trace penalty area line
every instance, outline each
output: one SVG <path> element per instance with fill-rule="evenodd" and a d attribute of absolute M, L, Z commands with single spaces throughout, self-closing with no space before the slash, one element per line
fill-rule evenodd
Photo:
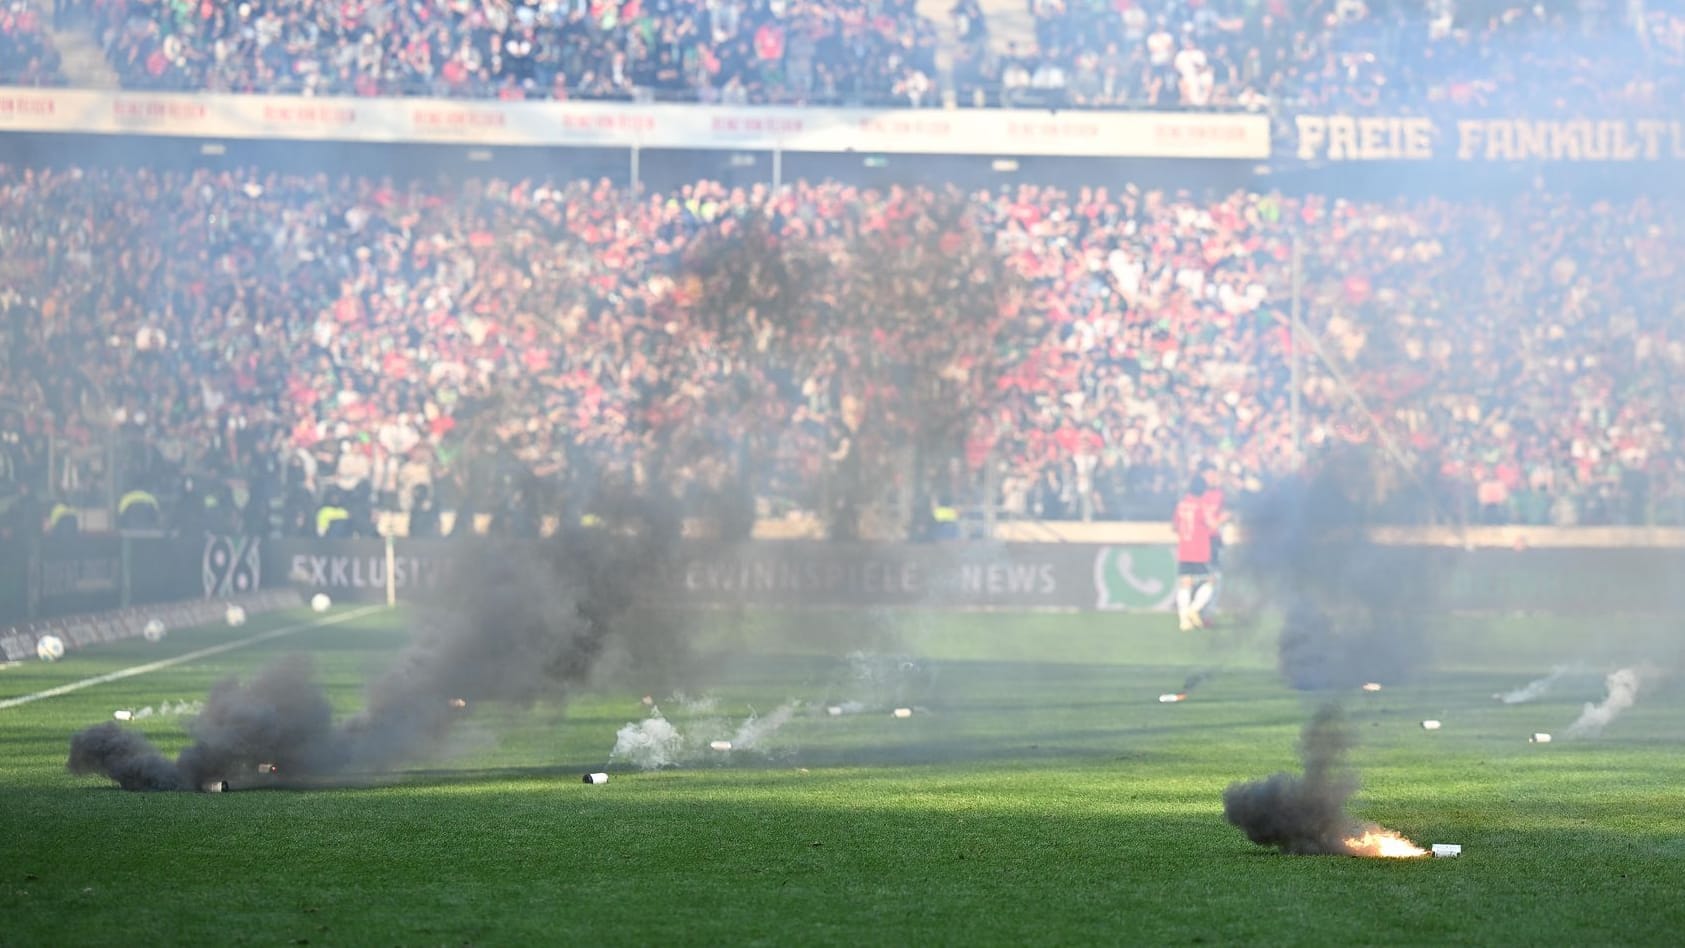
<path fill-rule="evenodd" d="M 0 710 L 70 693 L 89 687 L 134 677 L 274 639 L 300 631 L 333 625 L 366 615 L 387 607 L 383 605 L 370 605 L 357 608 L 341 614 L 273 629 L 242 639 L 203 648 L 177 656 L 76 681 L 34 693 L 0 701 Z"/>

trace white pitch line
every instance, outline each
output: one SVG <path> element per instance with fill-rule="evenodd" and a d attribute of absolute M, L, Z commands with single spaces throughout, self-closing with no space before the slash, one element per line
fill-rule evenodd
<path fill-rule="evenodd" d="M 337 615 L 274 629 L 243 639 L 211 646 L 177 656 L 84 679 L 35 693 L 0 701 L 0 710 L 66 694 L 89 687 L 137 676 L 266 641 L 303 630 L 322 627 L 354 619 L 386 607 L 382 605 L 370 605 Z"/>

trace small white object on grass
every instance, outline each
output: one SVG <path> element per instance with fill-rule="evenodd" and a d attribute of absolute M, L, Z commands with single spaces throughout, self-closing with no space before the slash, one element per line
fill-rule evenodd
<path fill-rule="evenodd" d="M 912 717 L 913 712 L 911 708 L 896 708 L 893 712 L 893 717 L 903 719 Z"/>
<path fill-rule="evenodd" d="M 202 786 L 202 791 L 209 793 L 219 793 L 227 791 L 229 788 L 228 782 L 219 780 L 209 782 Z"/>
<path fill-rule="evenodd" d="M 590 784 L 607 784 L 609 775 L 605 772 L 594 772 L 584 775 L 583 779 L 583 783 Z"/>
<path fill-rule="evenodd" d="M 1161 694 L 1158 698 L 1159 703 L 1177 703 L 1185 700 L 1188 696 L 1184 693 L 1169 693 L 1165 694 Z"/>
<path fill-rule="evenodd" d="M 165 637 L 167 630 L 165 625 L 160 619 L 152 618 L 143 626 L 143 636 L 146 641 L 152 643 L 158 643 Z"/>
<path fill-rule="evenodd" d="M 119 721 L 129 721 L 135 716 L 132 711 L 125 709 L 120 709 L 113 712 L 113 717 Z"/>
<path fill-rule="evenodd" d="M 1382 685 L 1377 682 L 1367 682 L 1361 686 L 1363 691 L 1370 692 L 1377 692 L 1382 690 Z"/>
<path fill-rule="evenodd" d="M 730 741 L 720 740 L 710 741 L 710 749 L 717 751 L 731 751 L 733 746 Z"/>
<path fill-rule="evenodd" d="M 1437 858 L 1459 857 L 1463 848 L 1458 844 L 1432 844 L 1431 848 L 1433 856 Z"/>
<path fill-rule="evenodd" d="M 1552 739 L 1551 734 L 1542 732 L 1535 732 L 1529 739 L 1529 743 L 1550 743 Z"/>
<path fill-rule="evenodd" d="M 225 619 L 227 624 L 232 627 L 239 627 L 244 625 L 247 619 L 246 611 L 240 605 L 229 605 L 225 612 Z"/>
<path fill-rule="evenodd" d="M 1441 722 L 1438 720 L 1433 720 L 1423 720 L 1421 723 L 1421 727 L 1425 730 L 1437 730 L 1441 729 Z"/>
<path fill-rule="evenodd" d="M 36 650 L 38 658 L 45 662 L 55 662 L 65 656 L 66 648 L 62 639 L 53 635 L 45 635 L 38 638 Z"/>
<path fill-rule="evenodd" d="M 311 600 L 311 608 L 318 613 L 326 613 L 332 606 L 332 602 L 331 597 L 324 593 L 316 593 Z"/>
<path fill-rule="evenodd" d="M 841 706 L 833 705 L 826 708 L 826 713 L 830 716 L 840 716 L 845 712 Z"/>

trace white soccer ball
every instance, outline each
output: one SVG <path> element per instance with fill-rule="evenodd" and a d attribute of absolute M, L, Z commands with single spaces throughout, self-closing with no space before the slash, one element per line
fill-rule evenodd
<path fill-rule="evenodd" d="M 66 650 L 65 643 L 59 637 L 52 635 L 44 635 L 37 640 L 37 655 L 44 662 L 54 662 L 64 657 Z"/>
<path fill-rule="evenodd" d="M 156 617 L 148 621 L 143 628 L 143 637 L 150 643 L 160 642 L 165 636 L 167 631 L 163 622 Z"/>
<path fill-rule="evenodd" d="M 318 613 L 324 613 L 330 609 L 332 605 L 332 600 L 326 593 L 316 593 L 311 600 L 311 608 Z"/>
<path fill-rule="evenodd" d="M 226 610 L 225 617 L 227 624 L 232 627 L 239 627 L 244 625 L 246 621 L 246 613 L 242 606 L 236 605 L 229 605 Z"/>

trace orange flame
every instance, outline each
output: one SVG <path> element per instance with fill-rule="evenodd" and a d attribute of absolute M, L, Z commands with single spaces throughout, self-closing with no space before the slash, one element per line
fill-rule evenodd
<path fill-rule="evenodd" d="M 1374 827 L 1365 831 L 1362 836 L 1348 838 L 1344 841 L 1351 855 L 1373 858 L 1407 858 L 1427 855 L 1427 851 L 1396 832 L 1378 827 Z"/>

